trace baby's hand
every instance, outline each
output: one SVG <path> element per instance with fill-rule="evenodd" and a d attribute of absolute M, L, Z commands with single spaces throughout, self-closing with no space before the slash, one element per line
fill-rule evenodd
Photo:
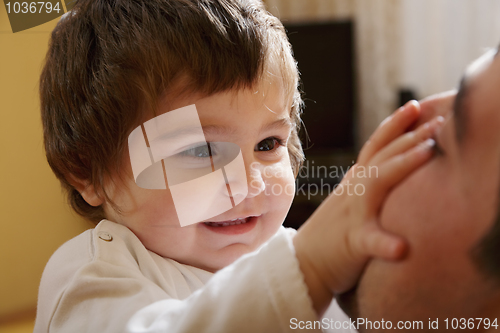
<path fill-rule="evenodd" d="M 316 310 L 320 316 L 328 305 L 334 293 L 345 292 L 355 285 L 363 269 L 369 258 L 376 257 L 387 259 L 397 259 L 402 257 L 406 248 L 405 242 L 400 238 L 381 229 L 377 219 L 381 206 L 391 188 L 428 160 L 432 155 L 433 141 L 429 139 L 443 123 L 442 117 L 438 117 L 410 132 L 404 133 L 419 117 L 420 107 L 418 102 L 413 101 L 408 103 L 383 122 L 364 146 L 360 152 L 357 164 L 353 166 L 336 189 L 320 206 L 300 229 L 294 239 L 297 258 Z"/>

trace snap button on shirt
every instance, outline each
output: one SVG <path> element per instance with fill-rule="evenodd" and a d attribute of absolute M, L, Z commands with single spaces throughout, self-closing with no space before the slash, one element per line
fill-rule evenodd
<path fill-rule="evenodd" d="M 110 242 L 114 239 L 113 238 L 109 233 L 105 232 L 100 232 L 98 235 L 98 237 L 102 240 L 107 241 L 105 242 Z"/>

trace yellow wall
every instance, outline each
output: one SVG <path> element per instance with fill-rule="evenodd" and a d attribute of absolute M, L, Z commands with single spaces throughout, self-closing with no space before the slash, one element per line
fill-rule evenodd
<path fill-rule="evenodd" d="M 0 322 L 9 318 L 12 314 L 28 310 L 36 305 L 37 292 L 40 278 L 44 267 L 51 254 L 64 242 L 91 226 L 69 209 L 61 192 L 59 184 L 49 167 L 44 156 L 38 97 L 38 81 L 50 34 L 58 19 L 22 32 L 12 33 L 4 5 L 0 3 L 0 194 Z"/>

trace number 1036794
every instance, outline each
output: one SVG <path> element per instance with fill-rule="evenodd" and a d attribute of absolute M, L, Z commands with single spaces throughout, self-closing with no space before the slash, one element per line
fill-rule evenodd
<path fill-rule="evenodd" d="M 9 2 L 5 4 L 8 14 L 14 13 L 17 14 L 21 13 L 23 14 L 32 13 L 30 14 L 43 13 L 51 13 L 54 11 L 59 13 L 61 9 L 60 6 L 60 2 L 53 4 L 50 2 Z"/>
<path fill-rule="evenodd" d="M 497 318 L 492 320 L 488 318 L 446 318 L 444 320 L 446 329 L 498 329 Z"/>

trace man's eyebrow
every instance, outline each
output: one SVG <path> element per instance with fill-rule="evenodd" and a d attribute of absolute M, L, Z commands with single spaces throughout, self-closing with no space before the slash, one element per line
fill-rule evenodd
<path fill-rule="evenodd" d="M 456 133 L 456 139 L 460 145 L 462 143 L 466 135 L 467 125 L 467 116 L 469 112 L 466 101 L 467 95 L 469 89 L 468 83 L 467 76 L 465 73 L 461 78 L 459 87 L 454 103 L 453 108 L 454 118 Z"/>

